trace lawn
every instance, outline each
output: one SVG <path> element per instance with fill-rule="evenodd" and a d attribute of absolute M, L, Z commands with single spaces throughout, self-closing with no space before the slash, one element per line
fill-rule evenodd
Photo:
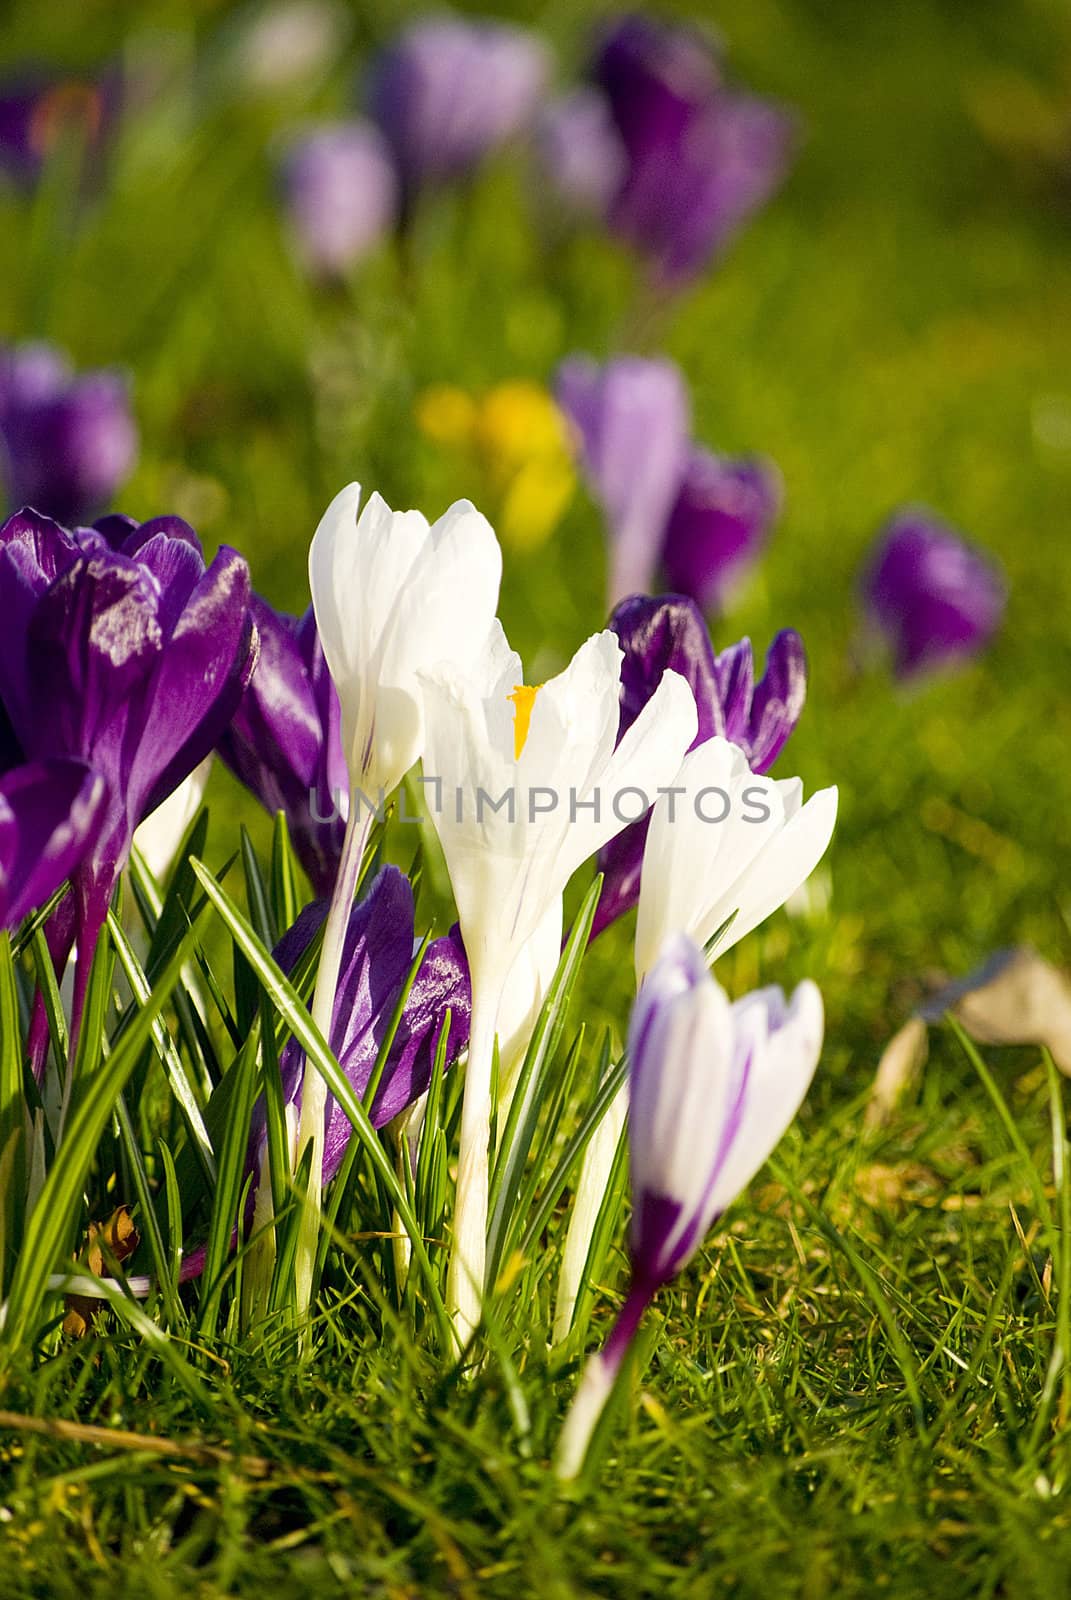
<path fill-rule="evenodd" d="M 767 453 L 785 476 L 785 510 L 761 565 L 713 635 L 718 648 L 748 634 L 761 654 L 777 628 L 798 627 L 811 665 L 806 710 L 776 773 L 841 789 L 827 909 L 773 918 L 717 964 L 728 993 L 813 977 L 826 1001 L 826 1048 L 805 1108 L 773 1158 L 648 1319 L 632 1388 L 591 1485 L 563 1498 L 547 1466 L 578 1369 L 550 1362 L 547 1278 L 506 1319 L 476 1380 L 448 1373 L 362 1271 L 340 1265 L 324 1297 L 312 1357 L 301 1357 L 284 1327 L 176 1331 L 169 1350 L 105 1320 L 95 1338 L 46 1344 L 7 1365 L 0 1400 L 0 1595 L 12 1596 L 327 1594 L 509 1596 L 1037 1595 L 1064 1593 L 1071 1556 L 1068 1425 L 1071 1414 L 1071 1180 L 1064 1175 L 1067 1087 L 1034 1047 L 972 1050 L 947 1024 L 934 1027 L 924 1077 L 880 1129 L 863 1120 L 880 1053 L 938 976 L 960 976 L 1012 943 L 1068 965 L 1071 945 L 1071 630 L 1071 131 L 1062 152 L 1047 131 L 1058 107 L 1071 130 L 1071 27 L 1056 0 L 916 0 L 866 8 L 839 0 L 733 0 L 676 10 L 718 23 L 740 78 L 800 109 L 806 133 L 791 179 L 715 270 L 669 305 L 648 305 L 622 250 L 591 232 L 561 238 L 541 220 L 520 160 L 507 158 L 420 218 L 407 260 L 386 249 L 340 287 L 310 286 L 292 262 L 276 208 L 271 155 L 291 124 L 345 105 L 359 63 L 404 9 L 351 4 L 349 45 L 323 81 L 254 95 L 226 76 L 237 14 L 224 7 L 11 0 L 2 35 L 4 61 L 144 59 L 149 86 L 97 195 L 79 208 L 58 173 L 31 197 L 1 199 L 0 325 L 14 337 L 55 339 L 79 362 L 131 370 L 142 453 L 120 505 L 140 519 L 171 510 L 248 556 L 257 590 L 294 612 L 308 605 L 307 546 L 326 502 L 350 478 L 435 516 L 461 494 L 494 511 L 481 470 L 420 434 L 413 407 L 430 384 L 480 391 L 518 376 L 546 383 L 569 352 L 668 351 L 692 385 L 696 436 L 721 451 Z M 1006 622 L 989 652 L 962 671 L 902 688 L 861 649 L 857 585 L 870 542 L 892 509 L 927 503 L 998 558 L 1010 583 Z M 580 490 L 545 547 L 507 553 L 501 616 L 538 682 L 604 622 L 604 539 L 598 509 Z M 616 927 L 593 947 L 572 1006 L 576 1017 L 622 1031 L 633 984 L 629 928 Z M 221 768 L 209 786 L 211 865 L 233 852 L 238 815 L 267 860 L 271 825 Z M 592 7 L 548 3 L 539 17 L 568 72 L 581 58 Z M 593 1349 L 621 1298 L 624 1236 L 611 1254 L 585 1342 Z M 216 924 L 208 948 L 226 966 L 226 942 Z"/>

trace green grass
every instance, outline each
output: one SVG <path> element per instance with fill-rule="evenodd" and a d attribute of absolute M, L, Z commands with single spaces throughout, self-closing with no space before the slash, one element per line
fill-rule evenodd
<path fill-rule="evenodd" d="M 788 506 L 766 562 L 716 641 L 798 625 L 812 660 L 808 709 L 779 770 L 842 787 L 830 917 L 811 926 L 780 916 L 718 965 L 729 991 L 812 975 L 825 993 L 829 1036 L 819 1076 L 797 1128 L 650 1321 L 649 1359 L 588 1496 L 559 1502 L 545 1467 L 574 1376 L 547 1369 L 544 1289 L 522 1307 L 532 1337 L 511 1323 L 477 1382 L 458 1389 L 384 1308 L 361 1257 L 334 1272 L 313 1362 L 298 1363 L 284 1329 L 175 1342 L 178 1366 L 113 1321 L 105 1335 L 9 1375 L 0 1406 L 39 1418 L 133 1431 L 191 1447 L 185 1459 L 111 1442 L 0 1431 L 0 1595 L 23 1596 L 289 1594 L 624 1596 L 1061 1594 L 1071 1554 L 1066 1427 L 1071 1396 L 1058 1345 L 1071 1302 L 1071 1254 L 1053 1162 L 1053 1084 L 1034 1050 L 987 1053 L 1004 1115 L 957 1040 L 937 1035 L 921 1088 L 882 1133 L 864 1133 L 861 1112 L 880 1051 L 935 971 L 963 973 L 997 946 L 1030 940 L 1054 961 L 1068 961 L 1070 558 L 1066 536 L 1071 469 L 1071 260 L 1067 182 L 1015 144 L 1009 80 L 1067 102 L 1071 35 L 1054 2 L 850 6 L 846 0 L 728 0 L 715 11 L 742 76 L 802 107 L 809 134 L 793 181 L 717 272 L 643 335 L 679 359 L 693 384 L 697 436 L 721 449 L 768 451 L 785 472 Z M 424 384 L 546 376 L 571 348 L 607 352 L 637 328 L 628 263 L 589 237 L 553 252 L 540 242 L 515 168 L 505 165 L 425 219 L 408 274 L 388 254 L 337 295 L 312 294 L 290 266 L 273 210 L 267 147 L 310 103 L 228 98 L 217 85 L 193 105 L 160 93 L 138 117 L 106 193 L 76 230 L 53 195 L 28 210 L 5 201 L 0 325 L 65 343 L 79 360 L 130 364 L 145 447 L 123 505 L 138 516 L 179 509 L 213 542 L 237 543 L 272 600 L 303 608 L 307 543 L 326 500 L 350 476 L 431 513 L 485 485 L 416 435 L 411 402 Z M 1013 594 L 1003 635 L 982 664 L 906 695 L 854 661 L 856 572 L 880 519 L 906 499 L 929 502 L 1001 557 Z M 602 550 L 597 515 L 579 496 L 552 546 L 508 565 L 503 610 L 508 630 L 543 676 L 602 621 Z M 167 28 L 181 60 L 189 8 L 157 4 L 68 8 L 26 0 L 11 7 L 4 54 L 64 52 L 74 63 Z M 622 1027 L 631 975 L 626 929 L 599 944 L 582 979 L 583 1016 Z M 354 57 L 314 94 L 312 110 L 341 106 L 357 56 L 393 20 L 382 6 L 354 9 Z M 214 778 L 211 861 L 234 851 L 235 786 Z M 567 56 L 579 53 L 581 6 L 555 5 L 545 20 Z M 588 1340 L 611 1316 L 623 1279 L 616 1255 Z M 207 49 L 225 10 L 202 4 L 197 29 Z M 266 860 L 271 829 L 249 806 L 243 813 Z"/>

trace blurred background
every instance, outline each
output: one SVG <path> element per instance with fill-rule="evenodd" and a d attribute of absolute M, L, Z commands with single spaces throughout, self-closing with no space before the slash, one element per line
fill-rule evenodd
<path fill-rule="evenodd" d="M 623 352 L 671 358 L 689 388 L 693 438 L 729 460 L 759 456 L 777 465 L 781 499 L 756 556 L 708 606 L 716 649 L 749 634 L 760 658 L 777 628 L 799 628 L 811 663 L 807 709 L 776 774 L 841 785 L 841 821 L 827 872 L 794 921 L 782 916 L 718 967 L 729 987 L 812 974 L 827 992 L 832 1055 L 866 1069 L 935 973 L 963 973 L 999 946 L 1026 940 L 1065 965 L 1069 950 L 1071 586 L 1071 21 L 1058 0 L 914 0 L 865 8 L 844 0 L 732 0 L 653 11 L 655 73 L 675 91 L 706 71 L 786 118 L 773 173 L 750 193 L 750 133 L 727 136 L 740 217 L 684 272 L 670 273 L 624 214 L 594 131 L 615 86 L 604 56 L 610 13 L 588 4 L 466 6 L 453 14 L 523 25 L 542 40 L 538 78 L 462 172 L 434 173 L 428 152 L 384 179 L 381 162 L 405 142 L 397 104 L 425 88 L 447 99 L 427 113 L 456 123 L 441 38 L 423 65 L 398 58 L 398 35 L 425 16 L 423 8 L 310 0 L 251 5 L 16 0 L 4 8 L 0 94 L 0 331 L 10 346 L 44 340 L 79 373 L 118 369 L 123 381 L 64 415 L 62 439 L 37 433 L 35 387 L 61 383 L 40 350 L 27 357 L 5 404 L 8 499 L 34 498 L 82 444 L 103 476 L 64 512 L 75 518 L 114 506 L 140 519 L 170 511 L 189 519 L 209 549 L 228 542 L 247 554 L 259 592 L 290 612 L 307 606 L 306 548 L 327 501 L 350 478 L 434 517 L 461 494 L 487 511 L 507 546 L 503 620 L 538 682 L 607 617 L 606 509 L 574 428 L 551 404 L 560 362 L 581 351 L 601 363 Z M 865 628 L 859 589 L 878 533 L 901 507 L 922 504 L 964 535 L 1007 589 L 1007 612 L 939 670 L 899 675 Z M 308 138 L 359 120 L 358 182 L 335 147 L 309 155 Z M 237 787 L 219 770 L 210 792 L 232 810 Z M 547 114 L 584 85 L 584 115 Z M 627 943 L 605 941 L 604 966 L 627 963 Z M 497 68 L 484 63 L 475 78 L 494 102 Z"/>

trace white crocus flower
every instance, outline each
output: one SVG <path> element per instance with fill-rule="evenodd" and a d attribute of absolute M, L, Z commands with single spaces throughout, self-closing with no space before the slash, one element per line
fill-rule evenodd
<path fill-rule="evenodd" d="M 733 920 L 709 956 L 719 956 L 779 908 L 811 874 L 829 845 L 836 819 L 838 794 L 835 786 L 819 791 L 805 803 L 800 778 L 778 780 L 753 774 L 741 749 L 723 738 L 710 739 L 687 755 L 672 788 L 653 807 L 643 861 L 635 943 L 636 977 L 642 980 L 670 936 L 685 933 L 704 949 L 731 916 Z"/>
<path fill-rule="evenodd" d="M 533 935 L 519 952 L 510 970 L 501 996 L 496 1023 L 499 1052 L 499 1099 L 502 1110 L 500 1117 L 506 1114 L 534 1030 L 561 957 L 563 929 L 563 898 L 558 894 Z"/>
<path fill-rule="evenodd" d="M 418 511 L 394 512 L 374 493 L 361 510 L 361 487 L 353 482 L 338 494 L 324 513 L 309 550 L 309 575 L 317 629 L 340 703 L 343 746 L 353 791 L 338 875 L 326 924 L 311 1013 L 324 1038 L 328 1038 L 344 938 L 373 813 L 379 800 L 392 792 L 423 752 L 425 732 L 419 673 L 433 663 L 446 662 L 459 671 L 471 667 L 482 650 L 495 615 L 501 576 L 501 552 L 490 524 L 468 501 L 458 501 L 433 525 Z M 297 1148 L 299 1161 L 308 1143 L 312 1145 L 311 1172 L 295 1271 L 299 1311 L 309 1308 L 318 1225 L 326 1085 L 310 1061 L 305 1070 Z"/>
<path fill-rule="evenodd" d="M 488 1147 L 493 1046 L 503 987 L 517 958 L 534 936 L 574 871 L 650 803 L 658 788 L 671 780 L 696 732 L 697 716 L 692 692 L 680 676 L 667 672 L 654 697 L 617 747 L 621 651 L 612 631 L 589 638 L 562 673 L 538 689 L 524 688 L 521 663 L 496 625 L 478 669 L 469 675 L 444 667 L 424 676 L 427 735 L 424 770 L 438 782 L 432 816 L 447 863 L 472 977 L 473 1008 L 463 1107 L 455 1218 L 455 1246 L 448 1277 L 448 1299 L 459 1343 L 463 1348 L 479 1320 L 486 1252 Z"/>

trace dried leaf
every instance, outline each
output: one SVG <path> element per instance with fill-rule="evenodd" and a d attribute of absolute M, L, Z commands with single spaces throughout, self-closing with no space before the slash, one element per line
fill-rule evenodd
<path fill-rule="evenodd" d="M 887 1045 L 879 1063 L 865 1115 L 865 1125 L 870 1129 L 884 1124 L 911 1087 L 917 1082 L 928 1055 L 928 1035 L 926 1022 L 918 1015 L 911 1017 Z"/>
<path fill-rule="evenodd" d="M 90 1224 L 84 1261 L 86 1269 L 94 1276 L 104 1276 L 110 1262 L 121 1264 L 133 1254 L 139 1244 L 139 1236 L 127 1206 L 119 1206 L 105 1222 Z M 70 1295 L 66 1297 L 67 1312 L 62 1329 L 69 1337 L 82 1338 L 87 1334 L 95 1317 L 103 1307 L 101 1302 L 86 1296 Z"/>

